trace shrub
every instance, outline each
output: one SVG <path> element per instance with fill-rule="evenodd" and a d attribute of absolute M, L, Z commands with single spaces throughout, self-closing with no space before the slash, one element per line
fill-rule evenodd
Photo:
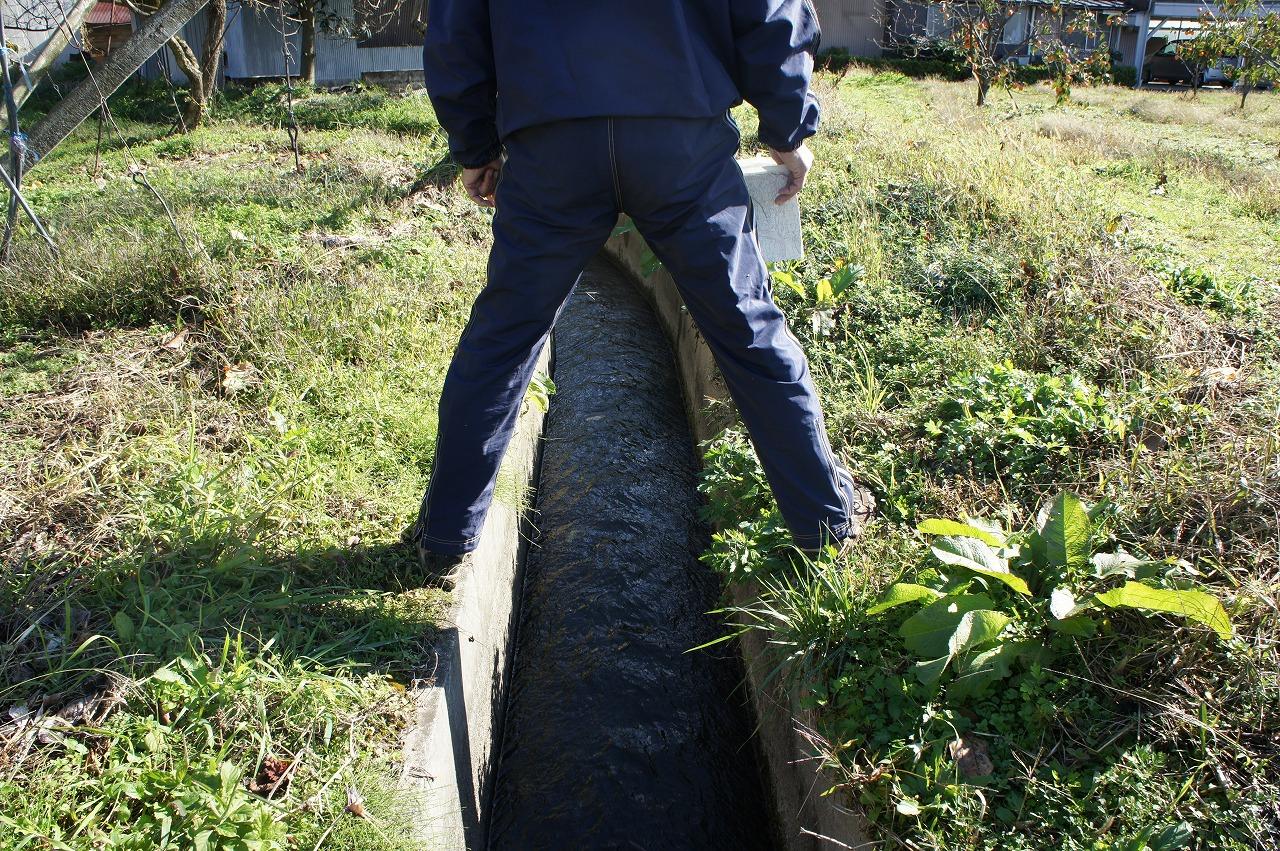
<path fill-rule="evenodd" d="M 1138 75 L 1136 66 L 1126 65 L 1114 64 L 1111 69 L 1111 80 L 1114 85 L 1126 87 L 1135 87 Z"/>
<path fill-rule="evenodd" d="M 1182 562 L 1149 559 L 1113 549 L 1090 508 L 1065 491 L 1043 507 L 1033 527 L 1012 535 L 991 521 L 926 519 L 918 529 L 931 538 L 931 557 L 873 598 L 860 571 L 835 564 L 820 565 L 799 581 L 786 573 L 762 577 L 760 601 L 733 609 L 748 625 L 765 631 L 805 684 L 802 701 L 819 712 L 826 755 L 876 824 L 919 833 L 930 847 L 1015 848 L 1184 848 L 1193 828 L 1172 816 L 1185 763 L 1205 758 L 1206 743 L 1188 753 L 1156 751 L 1135 737 L 1125 696 L 1152 671 L 1111 666 L 1107 661 L 1122 642 L 1136 655 L 1148 644 L 1170 644 L 1171 616 L 1204 627 L 1203 640 L 1226 649 L 1233 627 L 1220 601 L 1194 585 L 1194 572 Z M 1226 821 L 1227 800 L 1216 795 L 1199 798 L 1196 818 Z M 984 823 L 993 833 L 974 836 L 973 824 Z M 866 551 L 864 560 L 875 561 L 882 554 Z"/>
<path fill-rule="evenodd" d="M 791 545 L 790 534 L 778 510 L 765 476 L 745 435 L 737 431 L 728 431 L 705 446 L 704 469 L 698 488 L 707 500 L 703 516 L 715 530 L 712 547 L 701 556 L 704 563 L 728 576 L 745 576 L 772 566 L 779 553 Z"/>
<path fill-rule="evenodd" d="M 967 80 L 972 76 L 963 63 L 950 58 L 918 57 L 854 57 L 846 49 L 832 49 L 819 55 L 816 64 L 819 69 L 840 72 L 854 65 L 878 72 L 895 72 L 914 79 L 937 77 L 952 81 Z"/>
<path fill-rule="evenodd" d="M 1155 266 L 1155 272 L 1171 293 L 1181 302 L 1229 316 L 1244 311 L 1250 306 L 1253 297 L 1252 288 L 1248 283 L 1231 284 L 1201 269 L 1196 269 L 1186 266 L 1177 266 L 1161 260 Z"/>
<path fill-rule="evenodd" d="M 1096 387 L 1074 375 L 1059 376 L 1025 371 L 1005 362 L 952 381 L 936 411 L 936 417 L 925 424 L 925 430 L 935 441 L 941 462 L 958 470 L 970 470 L 983 477 L 1038 483 L 1052 481 L 1083 452 L 1100 445 L 1117 443 L 1126 434 L 1126 424 Z"/>

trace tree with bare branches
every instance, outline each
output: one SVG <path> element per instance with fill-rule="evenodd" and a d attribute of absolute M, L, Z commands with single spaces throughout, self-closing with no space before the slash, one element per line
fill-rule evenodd
<path fill-rule="evenodd" d="M 198 54 L 179 31 L 167 43 L 176 63 L 188 81 L 188 91 L 180 122 L 182 129 L 188 131 L 198 127 L 208 112 L 210 102 L 217 86 L 218 72 L 223 51 L 227 16 L 227 0 L 210 0 L 204 11 L 206 27 L 204 38 Z M 157 0 L 123 0 L 135 14 L 145 18 L 155 14 L 163 4 Z"/>
<path fill-rule="evenodd" d="M 280 23 L 290 37 L 296 32 L 298 39 L 298 78 L 310 84 L 316 83 L 317 44 L 320 35 L 341 38 L 367 38 L 381 31 L 410 5 L 402 0 L 355 0 L 349 12 L 331 0 L 286 0 L 281 7 L 279 0 L 257 0 L 261 5 L 279 15 L 282 7 L 284 18 Z"/>
<path fill-rule="evenodd" d="M 1030 4 L 1021 0 L 939 0 L 933 4 L 942 16 L 944 33 L 931 40 L 941 46 L 954 50 L 962 56 L 977 85 L 977 105 L 983 106 L 992 86 L 1006 81 L 1013 70 L 1013 65 L 1005 59 L 1008 54 L 1026 46 L 1029 40 L 1029 28 L 1021 43 L 1012 46 L 1005 42 L 1006 25 L 1020 12 L 1029 12 Z"/>

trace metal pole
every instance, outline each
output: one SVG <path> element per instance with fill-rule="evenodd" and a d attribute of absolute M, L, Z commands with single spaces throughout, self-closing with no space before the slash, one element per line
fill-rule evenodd
<path fill-rule="evenodd" d="M 1146 54 L 1149 37 L 1150 15 L 1150 4 L 1147 9 L 1139 13 L 1137 18 L 1138 28 L 1135 61 L 1137 74 L 1134 88 L 1143 88 L 1143 77 L 1146 60 Z"/>
<path fill-rule="evenodd" d="M 3 167 L 0 167 L 0 180 L 10 191 L 14 200 L 28 216 L 39 234 L 45 242 L 56 259 L 59 255 L 56 245 L 32 209 L 21 194 L 18 188 Z"/>
<path fill-rule="evenodd" d="M 11 190 L 3 234 L 0 238 L 0 262 L 7 260 L 10 245 L 18 214 L 20 188 L 26 157 L 25 139 L 21 134 L 18 119 L 18 109 L 14 94 L 10 70 L 7 34 L 2 7 L 0 10 L 0 47 L 5 48 L 0 53 L 0 83 L 3 87 L 4 100 L 7 117 L 7 128 L 10 168 L 13 173 L 11 181 L 6 175 L 5 182 Z"/>

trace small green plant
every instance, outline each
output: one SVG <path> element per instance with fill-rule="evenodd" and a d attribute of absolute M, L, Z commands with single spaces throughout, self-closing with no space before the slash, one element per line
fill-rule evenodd
<path fill-rule="evenodd" d="M 1176 615 L 1209 626 L 1222 640 L 1232 637 L 1232 626 L 1222 605 L 1213 595 L 1191 588 L 1177 575 L 1188 566 L 1169 561 L 1140 559 L 1121 552 L 1095 553 L 1095 524 L 1086 506 L 1073 494 L 1064 491 L 1040 511 L 1034 531 L 1010 537 L 997 524 L 983 521 L 925 520 L 918 529 L 935 537 L 930 550 L 940 566 L 922 583 L 894 583 L 866 613 L 872 616 L 906 604 L 925 604 L 902 623 L 899 633 L 907 650 L 920 659 L 913 671 L 922 684 L 935 683 L 951 672 L 950 698 L 976 695 L 1010 674 L 1015 661 L 1051 662 L 1051 632 L 1088 637 L 1099 631 L 1098 611 L 1125 609 Z"/>
<path fill-rule="evenodd" d="M 747 438 L 742 432 L 730 430 L 704 446 L 704 472 L 697 489 L 708 499 L 703 511 L 704 518 L 714 529 L 713 546 L 701 556 L 704 562 L 726 576 L 737 578 L 751 575 L 776 564 L 779 554 L 792 546 L 791 536 L 777 508 L 767 481 Z"/>
<path fill-rule="evenodd" d="M 185 135 L 161 140 L 153 144 L 153 150 L 158 156 L 168 159 L 183 159 L 191 156 L 196 150 L 196 144 L 190 137 Z"/>
<path fill-rule="evenodd" d="M 538 373 L 533 377 L 526 392 L 525 403 L 543 413 L 549 412 L 550 400 L 556 391 L 556 385 L 550 376 L 544 373 Z"/>
<path fill-rule="evenodd" d="M 1155 264 L 1154 270 L 1171 294 L 1185 304 L 1199 307 L 1229 316 L 1245 311 L 1252 304 L 1254 297 L 1252 287 L 1248 282 L 1232 284 L 1203 270 L 1161 261 Z"/>
<path fill-rule="evenodd" d="M 813 302 L 817 307 L 829 307 L 834 305 L 839 297 L 847 290 L 865 279 L 865 269 L 859 265 L 840 260 L 836 264 L 836 268 L 833 274 L 818 280 L 814 287 Z M 791 272 L 783 270 L 773 270 L 772 278 L 785 286 L 803 299 L 809 299 L 808 287 Z"/>
<path fill-rule="evenodd" d="M 1185 821 L 1177 824 L 1158 828 L 1154 826 L 1145 828 L 1132 838 L 1115 842 L 1109 847 L 1109 851 L 1176 851 L 1187 846 L 1194 837 L 1193 829 Z"/>
<path fill-rule="evenodd" d="M 1098 446 L 1119 444 L 1128 432 L 1127 421 L 1097 388 L 1075 375 L 1049 375 L 1018 369 L 1007 361 L 952 381 L 934 418 L 925 423 L 925 431 L 935 442 L 942 461 L 956 468 L 971 469 L 984 476 L 1035 482 L 1050 481 L 1082 452 Z"/>
<path fill-rule="evenodd" d="M 819 279 L 814 286 L 811 303 L 807 304 L 813 335 L 819 337 L 829 335 L 835 325 L 835 309 L 844 294 L 865 279 L 865 270 L 861 265 L 849 263 L 843 259 L 837 260 L 835 271 L 830 276 Z M 772 279 L 786 287 L 806 302 L 811 301 L 807 287 L 793 272 L 782 270 L 773 270 Z"/>

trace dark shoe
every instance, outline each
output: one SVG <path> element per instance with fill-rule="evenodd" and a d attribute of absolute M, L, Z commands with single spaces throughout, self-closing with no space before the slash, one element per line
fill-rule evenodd
<path fill-rule="evenodd" d="M 831 560 L 837 560 L 847 555 L 852 549 L 855 539 L 861 530 L 861 524 L 859 524 L 854 534 L 829 544 L 823 548 L 815 549 L 798 548 L 802 554 L 811 560 L 817 560 L 826 557 L 833 548 L 835 552 Z"/>
<path fill-rule="evenodd" d="M 419 523 L 415 523 L 401 535 L 403 542 L 412 544 L 415 548 L 424 577 L 447 591 L 454 590 L 468 559 L 469 554 L 446 554 L 435 552 L 426 548 L 421 541 L 421 529 Z"/>
<path fill-rule="evenodd" d="M 870 489 L 855 480 L 843 467 L 840 471 L 843 478 L 847 479 L 851 492 L 850 507 L 851 513 L 849 538 L 857 537 L 861 532 L 863 528 L 874 516 L 876 508 L 875 498 Z"/>
<path fill-rule="evenodd" d="M 469 554 L 457 555 L 436 553 L 426 549 L 419 544 L 417 548 L 420 564 L 425 575 L 446 591 L 454 590 L 461 575 L 467 564 Z"/>
<path fill-rule="evenodd" d="M 854 541 L 862 532 L 867 523 L 873 518 L 876 506 L 875 499 L 870 490 L 856 481 L 841 467 L 838 474 L 849 483 L 851 513 L 847 536 L 820 548 L 799 548 L 802 553 L 813 561 L 827 554 L 832 546 L 836 550 L 834 558 L 838 559 L 843 557 L 851 551 Z"/>

